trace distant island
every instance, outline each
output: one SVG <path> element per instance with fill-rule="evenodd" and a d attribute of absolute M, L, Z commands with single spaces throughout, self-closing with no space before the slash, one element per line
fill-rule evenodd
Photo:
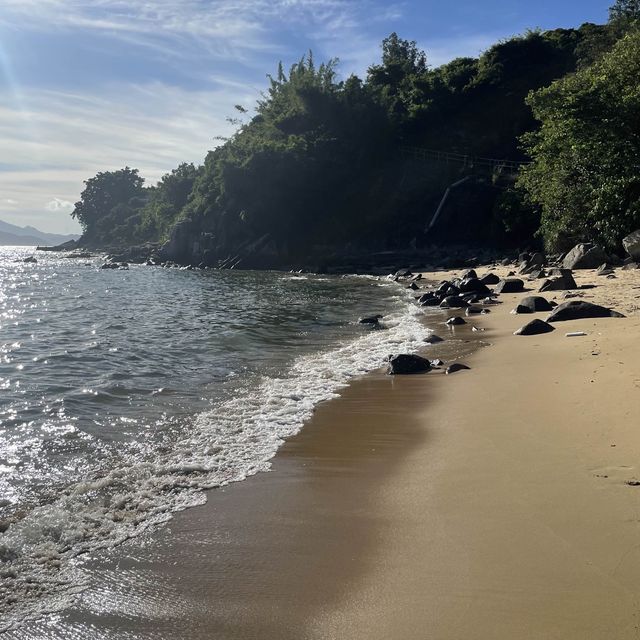
<path fill-rule="evenodd" d="M 0 220 L 0 246 L 26 246 L 49 245 L 59 245 L 79 238 L 79 235 L 71 235 L 55 234 L 43 232 L 31 226 L 20 227 Z"/>
<path fill-rule="evenodd" d="M 149 187 L 135 168 L 101 172 L 88 180 L 72 214 L 85 230 L 79 245 L 88 248 L 115 249 L 130 259 L 154 252 L 163 260 L 192 265 L 248 268 L 317 267 L 353 256 L 413 249 L 429 253 L 435 247 L 466 246 L 472 254 L 478 248 L 543 248 L 549 252 L 564 252 L 579 242 L 596 242 L 612 254 L 620 249 L 622 238 L 640 227 L 639 131 L 640 11 L 637 0 L 616 0 L 608 24 L 584 24 L 576 29 L 535 30 L 493 45 L 478 58 L 459 58 L 433 69 L 424 51 L 393 33 L 382 42 L 382 59 L 369 67 L 365 78 L 338 79 L 336 59 L 318 64 L 310 52 L 286 71 L 281 63 L 251 115 L 244 105 L 236 105 L 236 133 L 206 155 L 203 165 L 182 164 Z"/>

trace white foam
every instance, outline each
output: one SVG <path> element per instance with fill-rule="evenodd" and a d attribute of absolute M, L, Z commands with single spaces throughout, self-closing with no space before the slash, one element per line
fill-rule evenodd
<path fill-rule="evenodd" d="M 330 350 L 302 357 L 295 361 L 285 376 L 278 378 L 264 377 L 257 386 L 196 417 L 191 430 L 171 451 L 156 454 L 153 462 L 132 460 L 126 468 L 117 468 L 100 477 L 88 478 L 67 490 L 52 503 L 37 507 L 22 520 L 13 524 L 0 540 L 0 559 L 6 579 L 0 580 L 0 610 L 11 610 L 11 618 L 5 624 L 9 626 L 38 612 L 60 610 L 74 598 L 82 584 L 81 568 L 69 560 L 80 554 L 120 543 L 170 519 L 172 513 L 203 502 L 203 490 L 228 484 L 269 469 L 272 459 L 285 439 L 297 433 L 311 416 L 318 403 L 334 398 L 354 377 L 382 367 L 389 354 L 401 352 L 412 353 L 423 347 L 430 332 L 422 320 L 422 311 L 407 301 L 400 311 L 383 319 L 384 330 L 368 330 L 359 338 Z"/>

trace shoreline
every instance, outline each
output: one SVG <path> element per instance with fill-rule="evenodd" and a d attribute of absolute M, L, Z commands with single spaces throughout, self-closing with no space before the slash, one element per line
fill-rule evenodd
<path fill-rule="evenodd" d="M 630 344 L 640 329 L 640 317 L 562 322 L 552 335 L 516 338 L 511 332 L 534 317 L 508 315 L 519 295 L 506 294 L 492 313 L 477 320 L 488 330 L 473 337 L 490 339 L 492 348 L 477 350 L 468 360 L 473 370 L 446 377 L 436 374 L 394 379 L 377 372 L 353 383 L 337 400 L 322 404 L 300 434 L 286 442 L 274 460 L 272 471 L 208 494 L 208 504 L 177 515 L 165 530 L 128 547 L 119 560 L 98 564 L 93 587 L 71 611 L 58 616 L 45 637 L 70 637 L 63 632 L 98 629 L 124 637 L 193 638 L 462 638 L 635 638 L 637 590 L 640 493 L 626 483 L 640 473 L 632 463 L 640 452 L 640 435 L 634 434 L 632 399 L 640 384 L 637 346 Z M 612 297 L 621 302 L 637 278 L 631 271 L 619 282 L 583 292 L 597 303 Z M 589 336 L 567 339 L 565 331 L 586 329 Z M 32 637 L 25 626 L 8 637 Z M 579 280 L 594 278 L 580 272 Z"/>

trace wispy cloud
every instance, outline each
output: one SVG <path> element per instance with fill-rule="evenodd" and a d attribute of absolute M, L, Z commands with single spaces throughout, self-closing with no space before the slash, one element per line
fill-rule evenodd
<path fill-rule="evenodd" d="M 236 103 L 250 104 L 255 97 L 250 88 L 224 86 L 216 91 L 187 91 L 156 83 L 114 88 L 100 96 L 38 90 L 24 91 L 22 110 L 0 98 L 0 144 L 4 158 L 11 158 L 11 164 L 5 164 L 0 174 L 0 216 L 18 223 L 16 207 L 4 207 L 10 202 L 20 202 L 20 211 L 32 223 L 39 222 L 43 228 L 53 228 L 63 220 L 83 188 L 83 181 L 99 171 L 119 169 L 126 165 L 137 168 L 149 183 L 154 183 L 165 173 L 183 161 L 201 162 L 207 151 L 216 145 L 215 135 L 230 135 L 232 127 L 226 120 Z M 26 119 L 30 130 L 15 126 Z"/>

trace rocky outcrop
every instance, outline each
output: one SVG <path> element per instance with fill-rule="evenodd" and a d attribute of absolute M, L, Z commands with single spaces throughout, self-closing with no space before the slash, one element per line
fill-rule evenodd
<path fill-rule="evenodd" d="M 601 246 L 590 243 L 582 243 L 575 246 L 565 257 L 561 265 L 567 269 L 594 269 L 606 262 L 608 258 L 604 250 Z"/>

